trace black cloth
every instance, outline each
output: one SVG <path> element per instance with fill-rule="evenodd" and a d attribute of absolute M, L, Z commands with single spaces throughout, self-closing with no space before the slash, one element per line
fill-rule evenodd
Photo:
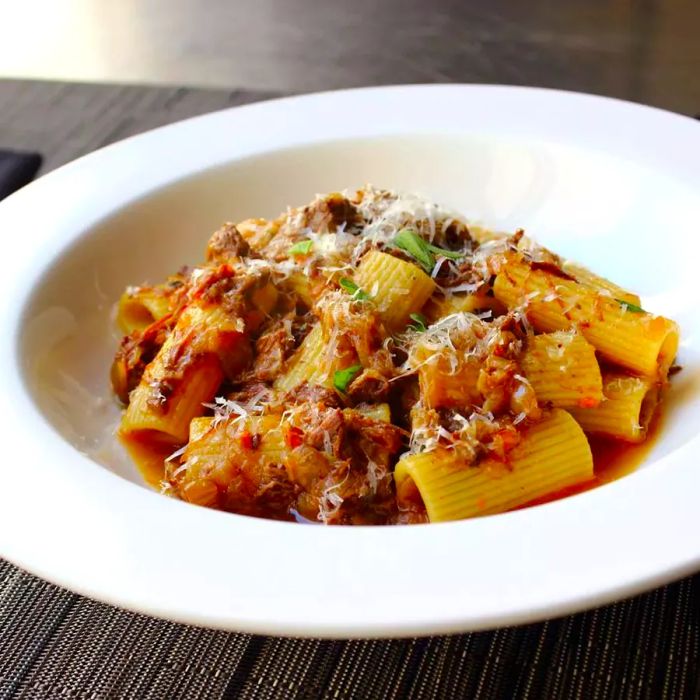
<path fill-rule="evenodd" d="M 15 191 L 32 181 L 39 170 L 43 160 L 41 155 L 37 153 L 25 152 L 0 149 L 0 200 L 4 199 Z"/>

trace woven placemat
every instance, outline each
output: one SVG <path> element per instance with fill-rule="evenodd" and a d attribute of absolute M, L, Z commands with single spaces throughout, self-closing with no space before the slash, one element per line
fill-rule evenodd
<path fill-rule="evenodd" d="M 298 699 L 413 698 L 700 698 L 700 575 L 636 598 L 590 612 L 540 624 L 458 636 L 386 641 L 324 641 L 267 638 L 194 628 L 120 610 L 60 589 L 0 560 L 0 698 L 230 698 Z M 45 157 L 44 172 L 103 145 L 140 131 L 193 115 L 272 96 L 265 93 L 0 81 L 0 148 L 39 150 Z"/>

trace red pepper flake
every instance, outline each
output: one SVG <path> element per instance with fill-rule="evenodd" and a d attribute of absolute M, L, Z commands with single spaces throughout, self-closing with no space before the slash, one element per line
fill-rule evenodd
<path fill-rule="evenodd" d="M 302 430 L 292 425 L 288 430 L 286 434 L 286 440 L 289 447 L 295 448 L 301 445 L 303 441 L 304 433 Z"/>
<path fill-rule="evenodd" d="M 598 405 L 598 401 L 595 398 L 591 397 L 584 397 L 578 401 L 578 407 L 586 409 L 594 408 Z"/>
<path fill-rule="evenodd" d="M 240 444 L 243 449 L 250 450 L 254 449 L 253 437 L 250 432 L 244 431 L 239 437 Z"/>

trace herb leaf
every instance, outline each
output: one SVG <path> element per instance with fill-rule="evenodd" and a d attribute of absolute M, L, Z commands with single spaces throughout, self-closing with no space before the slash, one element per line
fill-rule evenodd
<path fill-rule="evenodd" d="M 417 332 L 427 332 L 427 320 L 425 316 L 419 313 L 410 313 L 410 318 L 414 323 L 408 325 L 408 329 L 409 328 Z"/>
<path fill-rule="evenodd" d="M 428 243 L 411 229 L 406 228 L 399 231 L 393 241 L 393 245 L 403 250 L 416 260 L 429 275 L 435 266 L 435 258 L 429 247 Z"/>
<path fill-rule="evenodd" d="M 428 242 L 411 229 L 407 228 L 401 230 L 393 240 L 393 245 L 405 251 L 415 259 L 423 268 L 428 274 L 432 273 L 436 262 L 435 255 L 441 256 L 453 260 L 457 260 L 465 257 L 464 253 L 456 251 L 452 251 L 438 247 Z"/>
<path fill-rule="evenodd" d="M 465 253 L 457 251 L 452 251 L 435 246 L 432 244 L 428 243 L 427 246 L 430 251 L 435 254 L 452 260 L 458 260 L 465 257 Z"/>
<path fill-rule="evenodd" d="M 313 242 L 308 239 L 307 240 L 303 240 L 296 243 L 290 247 L 288 253 L 292 255 L 308 255 L 311 251 L 313 246 Z"/>
<path fill-rule="evenodd" d="M 345 393 L 349 385 L 354 379 L 363 369 L 362 365 L 357 364 L 344 369 L 335 371 L 333 381 L 334 387 L 340 392 Z"/>
<path fill-rule="evenodd" d="M 339 281 L 340 286 L 348 293 L 351 294 L 354 299 L 367 301 L 371 299 L 370 295 L 359 287 L 356 283 L 348 278 L 343 277 Z"/>
<path fill-rule="evenodd" d="M 616 301 L 626 310 L 636 313 L 648 313 L 644 309 L 637 305 L 628 301 L 623 300 L 615 298 L 615 302 Z"/>

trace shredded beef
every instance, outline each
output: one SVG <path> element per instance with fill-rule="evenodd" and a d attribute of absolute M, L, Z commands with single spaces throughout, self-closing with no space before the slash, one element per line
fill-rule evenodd
<path fill-rule="evenodd" d="M 341 403 L 336 393 L 333 391 L 321 386 L 303 383 L 290 391 L 285 397 L 285 401 L 294 404 L 301 404 L 305 402 L 319 404 L 335 408 L 341 407 Z"/>
<path fill-rule="evenodd" d="M 335 408 L 327 408 L 321 412 L 319 422 L 311 427 L 306 432 L 304 440 L 309 445 L 319 450 L 323 450 L 329 440 L 332 447 L 333 455 L 337 457 L 341 456 L 343 445 L 345 438 L 345 418 L 342 410 Z"/>
<path fill-rule="evenodd" d="M 349 200 L 339 193 L 333 193 L 326 197 L 320 198 L 304 208 L 303 213 L 304 225 L 318 232 L 328 231 L 333 233 L 340 225 L 351 226 L 358 217 L 357 209 Z"/>
<path fill-rule="evenodd" d="M 389 394 L 390 384 L 386 377 L 376 370 L 372 369 L 366 369 L 357 377 L 353 380 L 348 389 L 348 396 L 355 401 L 378 402 L 382 402 L 386 400 Z"/>
<path fill-rule="evenodd" d="M 230 223 L 226 223 L 223 227 L 218 230 L 213 234 L 208 243 L 206 256 L 209 262 L 221 262 L 233 257 L 239 258 L 248 255 L 250 251 L 250 247 L 246 240 L 242 237 L 236 226 Z"/>
<path fill-rule="evenodd" d="M 128 404 L 129 394 L 140 382 L 146 367 L 153 360 L 165 341 L 174 323 L 174 317 L 166 316 L 152 324 L 142 331 L 134 331 L 123 338 L 112 365 L 111 378 L 113 388 L 118 397 L 124 404 Z"/>
<path fill-rule="evenodd" d="M 294 348 L 294 338 L 291 332 L 291 324 L 281 320 L 269 330 L 261 335 L 256 342 L 255 347 L 256 354 L 251 373 L 252 378 L 259 381 L 272 381 L 284 371 L 285 361 Z"/>
<path fill-rule="evenodd" d="M 227 510 L 242 514 L 260 517 L 270 517 L 287 520 L 290 507 L 299 491 L 299 487 L 291 482 L 284 467 L 280 465 L 270 464 L 259 467 L 254 463 L 248 464 L 242 461 L 240 470 L 236 472 L 221 497 L 223 507 Z"/>
<path fill-rule="evenodd" d="M 345 424 L 353 441 L 365 441 L 380 449 L 387 456 L 396 452 L 402 444 L 402 431 L 397 426 L 365 416 L 356 411 L 348 411 L 345 415 Z"/>
<path fill-rule="evenodd" d="M 247 404 L 254 398 L 258 397 L 258 401 L 266 403 L 272 401 L 274 392 L 269 386 L 261 382 L 252 381 L 239 386 L 233 391 L 228 394 L 227 398 L 241 404 Z"/>

